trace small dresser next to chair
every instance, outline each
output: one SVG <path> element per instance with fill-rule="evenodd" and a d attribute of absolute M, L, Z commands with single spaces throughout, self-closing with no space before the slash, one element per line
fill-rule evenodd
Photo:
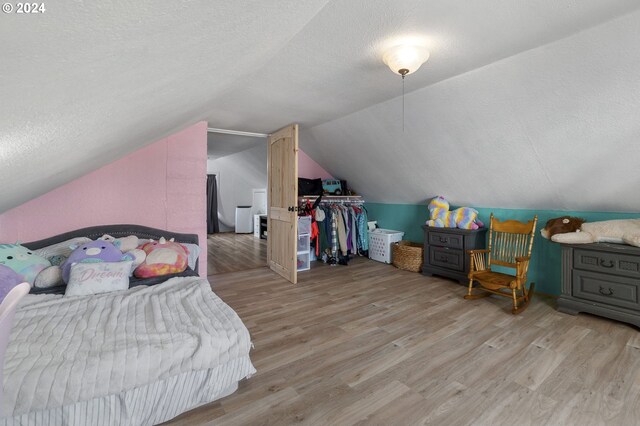
<path fill-rule="evenodd" d="M 422 269 L 424 275 L 437 275 L 455 279 L 465 285 L 468 281 L 468 277 L 470 260 L 466 250 L 481 249 L 485 248 L 486 235 L 487 229 L 483 228 L 476 230 L 469 230 L 453 228 L 440 228 L 423 225 L 424 233 L 424 261 Z"/>
<path fill-rule="evenodd" d="M 562 245 L 562 291 L 558 301 L 558 311 L 576 315 L 579 312 L 585 312 L 629 323 L 640 326 L 640 248 L 622 244 L 594 243 L 595 244 Z"/>

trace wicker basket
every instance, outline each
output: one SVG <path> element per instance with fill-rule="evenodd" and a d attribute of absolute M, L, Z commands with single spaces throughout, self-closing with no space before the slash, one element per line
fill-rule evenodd
<path fill-rule="evenodd" d="M 420 272 L 422 268 L 424 247 L 420 244 L 404 240 L 392 244 L 393 264 L 397 268 L 413 272 Z"/>

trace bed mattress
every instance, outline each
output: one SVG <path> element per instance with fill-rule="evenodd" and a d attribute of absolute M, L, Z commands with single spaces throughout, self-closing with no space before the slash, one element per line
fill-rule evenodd
<path fill-rule="evenodd" d="M 224 396 L 240 380 L 253 374 L 255 370 L 249 358 L 251 345 L 249 333 L 235 312 L 212 292 L 208 280 L 195 277 L 173 278 L 160 285 L 86 297 L 65 297 L 54 295 L 30 295 L 25 298 L 17 313 L 5 360 L 4 397 L 0 425 L 27 424 L 45 425 L 128 424 L 154 424 L 174 417 L 182 412 Z"/>

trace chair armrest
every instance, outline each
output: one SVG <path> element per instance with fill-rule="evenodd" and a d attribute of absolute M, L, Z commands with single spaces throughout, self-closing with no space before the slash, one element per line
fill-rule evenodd
<path fill-rule="evenodd" d="M 469 277 L 471 278 L 474 273 L 479 272 L 486 271 L 490 269 L 487 261 L 487 255 L 490 251 L 487 249 L 481 249 L 479 250 L 467 250 L 467 252 L 470 257 L 470 262 Z"/>
<path fill-rule="evenodd" d="M 530 258 L 530 256 L 523 256 L 521 257 L 517 257 L 515 258 L 516 262 L 516 274 L 518 278 L 526 281 L 526 277 L 527 275 Z"/>
<path fill-rule="evenodd" d="M 488 249 L 476 249 L 474 250 L 466 250 L 466 253 L 470 255 L 472 255 L 476 253 L 488 253 L 491 251 Z"/>

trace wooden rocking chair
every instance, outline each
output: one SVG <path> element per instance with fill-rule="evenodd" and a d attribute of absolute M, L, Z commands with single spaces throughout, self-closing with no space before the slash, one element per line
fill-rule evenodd
<path fill-rule="evenodd" d="M 499 221 L 491 213 L 488 249 L 467 251 L 470 257 L 469 287 L 465 299 L 475 299 L 489 296 L 495 294 L 511 298 L 513 302 L 512 314 L 520 313 L 528 306 L 534 291 L 534 283 L 531 283 L 529 289 L 526 288 L 527 274 L 537 222 L 537 215 L 531 220 L 526 223 L 513 220 Z M 498 266 L 515 269 L 515 275 L 492 271 L 492 266 Z M 480 284 L 475 288 L 484 292 L 477 294 L 473 294 L 473 282 Z"/>

